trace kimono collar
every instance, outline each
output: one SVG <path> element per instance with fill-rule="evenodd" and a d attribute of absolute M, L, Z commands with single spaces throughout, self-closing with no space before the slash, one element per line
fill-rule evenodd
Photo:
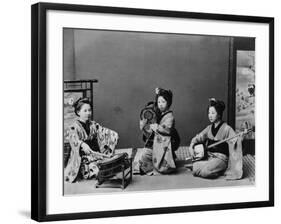
<path fill-rule="evenodd" d="M 214 123 L 213 125 L 212 123 L 211 129 L 212 135 L 215 137 L 217 134 L 220 128 L 224 123 L 224 121 L 220 121 L 220 122 L 217 126 L 216 128 Z"/>
<path fill-rule="evenodd" d="M 90 132 L 90 126 L 91 122 L 90 121 L 86 122 L 84 122 L 80 120 L 77 121 L 82 125 L 82 126 L 86 132 L 88 136 Z"/>
<path fill-rule="evenodd" d="M 173 111 L 169 110 L 167 111 L 162 114 L 161 113 L 157 120 L 157 123 L 159 123 L 164 116 L 170 113 L 173 113 L 171 112 Z"/>

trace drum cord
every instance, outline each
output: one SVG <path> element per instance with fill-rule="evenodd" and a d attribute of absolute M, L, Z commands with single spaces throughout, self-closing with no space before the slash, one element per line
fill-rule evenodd
<path fill-rule="evenodd" d="M 158 135 L 159 135 L 159 133 L 152 130 L 152 132 L 148 138 L 147 139 L 144 145 L 145 147 L 146 145 L 152 136 L 153 134 Z"/>
<path fill-rule="evenodd" d="M 153 130 L 152 132 L 145 142 L 144 146 L 145 148 L 147 144 L 150 139 L 154 133 Z"/>

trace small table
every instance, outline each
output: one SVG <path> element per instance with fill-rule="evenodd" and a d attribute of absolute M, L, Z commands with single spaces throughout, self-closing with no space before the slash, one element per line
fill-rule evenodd
<path fill-rule="evenodd" d="M 128 153 L 124 152 L 120 152 L 116 151 L 116 155 L 98 164 L 99 172 L 97 178 L 96 188 L 103 187 L 120 187 L 123 189 L 125 189 L 132 179 L 132 158 L 129 157 Z M 121 178 L 117 177 L 121 174 Z"/>

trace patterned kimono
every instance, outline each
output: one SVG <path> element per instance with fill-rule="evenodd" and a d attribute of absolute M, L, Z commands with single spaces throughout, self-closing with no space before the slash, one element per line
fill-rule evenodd
<path fill-rule="evenodd" d="M 80 173 L 82 179 L 88 179 L 97 176 L 99 169 L 98 171 L 97 163 L 103 160 L 103 157 L 99 155 L 94 153 L 95 152 L 101 153 L 113 152 L 117 143 L 118 139 L 118 135 L 116 132 L 106 128 L 102 126 L 94 121 L 91 121 L 86 124 L 78 120 L 76 120 L 69 128 L 67 135 L 71 148 L 70 156 L 66 167 L 64 171 L 64 175 L 65 181 L 74 182 Z M 83 147 L 87 147 L 87 144 L 94 152 L 87 153 L 83 152 Z"/>
<path fill-rule="evenodd" d="M 219 176 L 224 174 L 228 180 L 241 179 L 243 174 L 242 153 L 242 140 L 240 136 L 226 142 L 218 145 L 213 148 L 207 149 L 207 159 L 199 161 L 193 163 L 193 175 L 202 177 L 207 178 L 215 178 Z M 191 143 L 194 144 L 202 143 L 208 146 L 221 140 L 223 140 L 233 136 L 236 134 L 232 128 L 224 122 L 222 122 L 215 128 L 213 124 L 206 127 L 202 132 L 198 134 L 192 139 Z"/>
<path fill-rule="evenodd" d="M 168 111 L 159 117 L 158 122 L 159 126 L 158 131 L 154 133 L 153 138 L 153 144 L 152 148 L 145 148 L 139 162 L 139 165 L 141 172 L 148 173 L 152 172 L 154 169 L 158 172 L 163 174 L 170 173 L 176 170 L 176 165 L 174 160 L 175 158 L 175 152 L 178 148 L 180 143 L 180 139 L 178 133 L 175 128 L 175 122 L 174 117 L 172 111 Z"/>

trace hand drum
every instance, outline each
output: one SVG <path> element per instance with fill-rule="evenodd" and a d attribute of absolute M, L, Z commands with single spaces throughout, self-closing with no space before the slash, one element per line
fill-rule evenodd
<path fill-rule="evenodd" d="M 156 115 L 154 102 L 150 102 L 146 104 L 145 108 L 142 109 L 140 115 L 140 119 L 142 120 L 146 119 L 148 124 L 155 123 L 156 121 Z"/>

